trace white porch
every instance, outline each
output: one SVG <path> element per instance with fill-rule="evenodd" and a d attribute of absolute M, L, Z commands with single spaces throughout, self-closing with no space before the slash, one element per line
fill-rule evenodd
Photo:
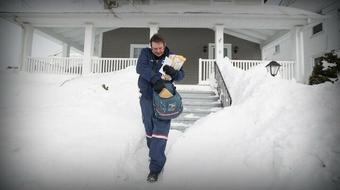
<path fill-rule="evenodd" d="M 47 70 L 53 72 L 66 72 L 76 74 L 80 71 L 84 74 L 96 72 L 117 67 L 124 67 L 115 65 L 111 59 L 99 59 L 100 66 L 95 66 L 93 56 L 100 57 L 101 53 L 102 33 L 111 30 L 122 27 L 131 28 L 149 28 L 149 35 L 156 33 L 161 28 L 208 28 L 215 31 L 215 60 L 223 59 L 224 34 L 229 34 L 253 42 L 258 43 L 261 47 L 288 32 L 295 35 L 295 46 L 291 61 L 295 62 L 295 78 L 299 81 L 303 74 L 303 60 L 301 56 L 303 52 L 303 40 L 301 36 L 301 27 L 324 19 L 321 15 L 310 12 L 282 6 L 267 5 L 261 0 L 251 2 L 245 0 L 220 2 L 208 0 L 192 1 L 178 1 L 168 2 L 159 0 L 147 1 L 131 1 L 125 0 L 115 1 L 109 6 L 103 2 L 93 1 L 68 3 L 51 1 L 33 0 L 26 2 L 31 6 L 22 6 L 18 0 L 10 3 L 1 2 L 0 17 L 22 25 L 24 33 L 21 68 L 25 70 L 38 67 L 40 71 Z M 84 52 L 83 58 L 70 58 L 65 60 L 56 58 L 49 62 L 49 67 L 39 59 L 31 58 L 32 39 L 34 30 L 38 30 L 64 43 L 64 56 L 68 57 L 70 46 Z M 71 65 L 75 70 L 63 71 L 64 65 Z M 79 59 L 82 60 L 83 65 L 79 67 Z M 54 67 L 50 64 L 54 62 Z"/>
<path fill-rule="evenodd" d="M 84 58 L 78 57 L 56 57 L 44 58 L 28 57 L 24 63 L 22 70 L 26 72 L 33 73 L 43 73 L 71 75 L 80 75 L 84 74 L 84 67 L 83 62 Z M 137 62 L 137 58 L 100 58 L 92 57 L 90 63 L 90 68 L 89 66 L 90 73 L 108 73 L 113 72 L 124 69 L 130 66 L 135 66 Z M 214 67 L 215 59 L 199 59 L 199 65 L 198 84 L 201 85 L 209 84 L 209 79 L 215 75 Z M 290 80 L 294 79 L 294 61 L 278 61 L 281 65 L 280 72 L 279 70 L 278 76 L 283 79 Z M 235 67 L 246 71 L 257 65 L 269 62 L 265 60 L 230 60 L 232 65 Z"/>

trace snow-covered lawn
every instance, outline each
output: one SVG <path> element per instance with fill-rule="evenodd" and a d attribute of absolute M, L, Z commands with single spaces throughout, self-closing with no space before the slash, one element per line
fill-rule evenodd
<path fill-rule="evenodd" d="M 0 89 L 1 93 L 0 106 L 1 189 L 33 189 L 37 190 L 64 189 L 149 189 L 309 189 L 340 189 L 340 100 L 340 82 L 333 85 L 329 83 L 316 86 L 309 86 L 289 81 L 280 80 L 269 76 L 262 65 L 245 72 L 226 65 L 222 69 L 233 100 L 233 105 L 197 121 L 193 126 L 183 133 L 175 130 L 171 131 L 166 152 L 168 159 L 159 182 L 155 184 L 146 183 L 146 176 L 148 172 L 148 158 L 139 104 L 139 93 L 137 87 L 137 75 L 133 67 L 111 74 L 77 77 L 40 74 L 12 73 L 4 70 L 0 72 Z M 108 90 L 103 89 L 102 84 L 108 85 Z"/>

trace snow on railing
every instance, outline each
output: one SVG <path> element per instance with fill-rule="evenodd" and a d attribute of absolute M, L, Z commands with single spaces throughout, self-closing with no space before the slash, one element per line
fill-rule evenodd
<path fill-rule="evenodd" d="M 214 65 L 215 59 L 199 59 L 199 84 L 207 84 L 210 77 L 214 77 Z M 278 74 L 282 79 L 291 80 L 294 78 L 294 62 L 292 61 L 277 61 L 281 66 Z M 233 66 L 241 69 L 246 71 L 260 64 L 268 62 L 268 60 L 230 60 Z"/>
<path fill-rule="evenodd" d="M 23 65 L 21 70 L 31 73 L 42 73 L 59 74 L 63 75 L 65 74 L 78 75 L 82 75 L 83 65 L 83 57 L 27 57 Z M 112 72 L 124 69 L 129 66 L 136 65 L 137 61 L 137 58 L 97 58 L 93 57 L 91 60 L 91 73 L 103 73 Z"/>
<path fill-rule="evenodd" d="M 137 63 L 137 58 L 92 58 L 91 63 L 91 72 L 94 73 L 104 73 L 111 72 L 124 69 L 127 67 L 138 64 Z"/>
<path fill-rule="evenodd" d="M 239 68 L 243 70 L 249 70 L 249 69 L 262 63 L 264 62 L 261 60 L 230 60 L 233 66 Z"/>
<path fill-rule="evenodd" d="M 25 61 L 23 65 L 21 70 L 24 71 L 32 73 L 45 73 L 60 74 L 81 75 L 82 73 L 82 65 L 83 59 L 80 57 L 28 57 Z"/>

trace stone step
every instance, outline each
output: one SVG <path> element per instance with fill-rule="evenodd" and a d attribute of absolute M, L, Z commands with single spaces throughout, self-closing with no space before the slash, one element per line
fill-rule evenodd
<path fill-rule="evenodd" d="M 188 96 L 193 95 L 200 96 L 204 95 L 205 96 L 216 96 L 215 92 L 211 91 L 178 91 L 182 97 L 183 94 L 183 96 L 187 95 Z"/>
<path fill-rule="evenodd" d="M 179 116 L 179 117 L 174 119 L 173 121 L 180 122 L 189 123 L 194 122 L 202 117 L 191 117 Z"/>
<path fill-rule="evenodd" d="M 184 106 L 183 113 L 177 118 L 172 120 L 171 125 L 171 129 L 175 130 L 184 131 L 192 125 L 198 120 L 210 114 L 222 109 L 222 105 L 220 101 L 218 96 L 207 86 L 203 86 L 194 85 L 190 86 L 180 86 L 177 90 L 180 94 L 182 98 L 183 102 L 183 108 Z"/>
<path fill-rule="evenodd" d="M 214 112 L 218 111 L 222 109 L 222 107 L 218 106 L 214 107 L 204 106 L 199 107 L 201 106 L 191 106 L 187 105 L 183 107 L 183 112 L 206 112 L 204 113 L 209 112 Z"/>
<path fill-rule="evenodd" d="M 171 125 L 171 129 L 174 130 L 178 130 L 183 132 L 193 124 L 189 124 L 177 122 L 172 122 Z"/>
<path fill-rule="evenodd" d="M 180 126 L 185 126 L 186 128 L 191 126 L 193 123 L 197 121 L 198 120 L 177 120 L 177 118 L 171 121 L 171 128 L 172 128 Z"/>
<path fill-rule="evenodd" d="M 219 106 L 215 107 L 203 106 L 201 107 L 197 106 L 193 106 L 187 105 L 183 107 L 183 109 L 184 107 L 183 112 L 214 112 L 218 111 L 222 109 L 223 108 Z"/>
<path fill-rule="evenodd" d="M 214 102 L 219 101 L 219 98 L 217 96 L 213 96 L 211 97 L 196 97 L 194 98 L 182 97 L 183 102 Z"/>
<path fill-rule="evenodd" d="M 183 117 L 202 117 L 206 116 L 211 113 L 215 113 L 214 112 L 208 111 L 196 111 L 198 112 L 184 110 L 181 115 L 182 116 L 183 114 Z"/>
<path fill-rule="evenodd" d="M 217 101 L 213 102 L 195 101 L 189 102 L 183 101 L 183 106 L 186 107 L 184 106 L 189 106 L 194 107 L 192 106 L 203 107 L 221 107 L 222 103 L 221 105 L 221 102 Z"/>

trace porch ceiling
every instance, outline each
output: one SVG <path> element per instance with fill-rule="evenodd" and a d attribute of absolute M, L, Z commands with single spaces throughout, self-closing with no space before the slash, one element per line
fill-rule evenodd
<path fill-rule="evenodd" d="M 59 40 L 60 41 L 65 42 L 79 50 L 83 51 L 84 41 L 84 34 L 85 36 L 84 28 L 79 27 L 75 28 L 49 27 L 38 27 L 37 29 Z M 226 29 L 225 28 L 224 33 L 249 41 L 260 44 L 264 43 L 265 41 L 269 39 L 276 34 L 284 32 L 286 30 L 271 30 L 267 29 L 267 30 L 260 29 L 254 30 L 256 29 Z M 98 37 L 100 33 L 116 29 L 117 28 L 96 28 L 96 37 Z"/>
<path fill-rule="evenodd" d="M 77 49 L 83 47 L 84 29 L 84 24 L 91 23 L 96 27 L 96 33 L 123 27 L 144 28 L 148 28 L 150 24 L 157 24 L 160 28 L 164 27 L 171 28 L 209 28 L 214 29 L 215 24 L 222 24 L 225 28 L 224 32 L 234 36 L 258 43 L 262 43 L 277 33 L 290 29 L 295 26 L 305 25 L 316 20 L 324 19 L 324 16 L 310 12 L 298 9 L 278 6 L 256 5 L 242 5 L 207 3 L 201 2 L 213 2 L 211 1 L 200 1 L 201 3 L 179 3 L 182 1 L 173 1 L 172 3 L 159 1 L 154 4 L 139 4 L 127 3 L 109 10 L 104 8 L 103 1 L 86 1 L 87 5 L 80 1 L 73 1 L 73 3 L 62 1 L 58 1 L 58 5 L 52 6 L 46 6 L 46 1 L 34 4 L 31 3 L 40 1 L 32 1 L 25 5 L 21 1 L 21 6 L 18 4 L 0 2 L 0 16 L 18 23 L 28 23 L 42 31 L 60 40 L 74 45 Z M 49 1 L 49 3 L 56 3 L 56 1 Z"/>
<path fill-rule="evenodd" d="M 71 46 L 81 51 L 83 51 L 84 45 L 84 40 L 85 32 L 83 27 L 65 27 L 67 28 L 59 27 L 36 27 L 38 30 L 62 42 L 67 43 Z M 97 39 L 101 33 L 111 30 L 115 29 L 113 28 L 96 28 L 95 35 Z"/>

